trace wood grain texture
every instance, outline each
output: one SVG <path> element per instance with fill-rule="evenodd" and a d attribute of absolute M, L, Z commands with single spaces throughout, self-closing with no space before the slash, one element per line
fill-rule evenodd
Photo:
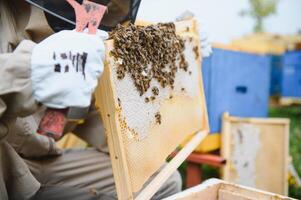
<path fill-rule="evenodd" d="M 242 184 L 283 195 L 287 195 L 288 191 L 288 168 L 289 156 L 288 152 L 289 124 L 289 119 L 273 119 L 243 118 L 231 117 L 227 114 L 224 114 L 223 118 L 222 139 L 222 143 L 221 152 L 223 157 L 228 160 L 222 171 L 224 180 Z M 243 152 L 247 151 L 245 146 L 246 142 L 250 144 L 249 148 L 255 155 L 254 159 L 245 163 L 245 166 L 239 167 L 237 159 L 237 152 Z M 259 144 L 254 138 L 247 141 L 243 141 L 248 134 L 258 134 Z M 251 179 L 254 179 L 254 181 L 243 180 L 242 173 L 245 174 L 250 172 Z M 241 143 L 237 143 L 235 134 L 241 134 Z M 253 131 L 253 133 L 245 133 L 249 130 Z M 246 158 L 240 158 L 240 160 L 244 160 Z M 248 127 L 248 130 L 244 128 L 242 127 Z M 248 154 L 249 157 L 253 155 Z"/>
<path fill-rule="evenodd" d="M 121 199 L 133 199 L 133 195 L 132 190 L 130 183 L 129 171 L 127 165 L 126 157 L 124 149 L 124 144 L 122 138 L 118 117 L 116 111 L 116 107 L 117 103 L 114 97 L 114 92 L 112 87 L 112 83 L 110 75 L 110 71 L 108 63 L 106 62 L 103 74 L 99 81 L 99 86 L 95 92 L 96 105 L 100 113 L 103 120 L 107 141 L 109 148 L 112 165 L 118 198 Z M 107 45 L 111 45 L 108 42 Z"/>
<path fill-rule="evenodd" d="M 299 35 L 281 35 L 266 33 L 257 33 L 248 35 L 239 38 L 232 40 L 231 45 L 232 46 L 243 51 L 247 51 L 256 53 L 265 54 L 282 55 L 285 51 L 290 50 L 297 50 L 299 46 L 297 45 L 301 43 L 301 36 Z"/>
<path fill-rule="evenodd" d="M 99 80 L 98 88 L 95 93 L 96 101 L 96 105 L 100 112 L 103 120 L 108 142 L 118 197 L 118 199 L 133 199 L 133 194 L 139 191 L 147 180 L 164 164 L 166 159 L 185 138 L 195 134 L 191 139 L 193 145 L 189 145 L 183 148 L 184 155 L 181 154 L 163 168 L 165 174 L 159 173 L 158 177 L 153 178 L 156 184 L 151 183 L 149 187 L 145 186 L 147 188 L 145 193 L 148 199 L 176 169 L 180 164 L 198 144 L 203 138 L 204 134 L 208 132 L 208 119 L 202 81 L 200 63 L 200 57 L 189 63 L 189 67 L 194 68 L 197 73 L 196 95 L 192 97 L 185 95 L 173 95 L 173 99 L 167 99 L 160 103 L 160 113 L 162 116 L 162 123 L 159 125 L 155 125 L 148 129 L 148 134 L 146 138 L 139 139 L 131 137 L 128 132 L 132 127 L 127 126 L 127 119 L 122 116 L 122 107 L 118 99 L 118 92 L 114 80 L 116 74 L 113 72 L 118 63 L 111 57 L 109 52 L 113 49 L 113 41 L 106 41 L 106 60 L 103 74 Z M 200 49 L 199 38 L 197 29 L 197 25 L 195 19 L 176 23 L 176 31 L 178 35 L 185 39 L 192 38 L 192 44 Z M 187 50 L 189 55 L 194 55 L 192 50 Z M 137 91 L 129 89 L 128 93 L 130 94 Z M 201 135 L 196 134 L 199 131 L 203 131 Z M 134 112 L 132 117 L 137 117 Z M 134 102 L 131 98 L 127 100 Z"/>
<path fill-rule="evenodd" d="M 195 135 L 185 146 L 160 172 L 141 192 L 137 197 L 136 200 L 139 200 L 150 199 L 160 187 L 168 178 L 185 160 L 200 142 L 205 138 L 208 133 L 207 131 L 203 131 L 195 134 Z"/>
<path fill-rule="evenodd" d="M 210 179 L 199 185 L 174 195 L 163 200 L 222 200 L 294 200 L 291 198 L 264 191 L 231 183 L 217 179 Z"/>

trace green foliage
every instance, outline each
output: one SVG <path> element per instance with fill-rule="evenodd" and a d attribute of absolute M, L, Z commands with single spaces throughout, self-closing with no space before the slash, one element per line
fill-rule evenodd
<path fill-rule="evenodd" d="M 255 32 L 261 32 L 264 30 L 263 27 L 263 20 L 267 17 L 271 15 L 276 14 L 277 6 L 277 2 L 278 4 L 279 0 L 249 0 L 250 6 L 251 7 L 247 10 L 245 10 L 241 11 L 240 15 L 243 16 L 248 16 L 254 19 L 255 21 L 254 33 Z"/>
<path fill-rule="evenodd" d="M 300 105 L 295 107 L 271 108 L 270 111 L 270 117 L 276 117 L 289 118 L 290 120 L 290 155 L 292 156 L 293 160 L 293 164 L 299 175 L 301 175 L 301 109 Z M 289 190 L 289 196 L 294 198 L 301 199 L 301 190 L 300 186 L 292 185 L 290 185 Z"/>

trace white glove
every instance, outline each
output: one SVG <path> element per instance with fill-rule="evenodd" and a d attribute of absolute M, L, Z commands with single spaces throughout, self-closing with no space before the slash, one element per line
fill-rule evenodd
<path fill-rule="evenodd" d="M 108 33 L 100 31 L 95 35 L 73 31 L 69 31 L 65 30 L 52 35 L 36 45 L 33 51 L 31 59 L 31 76 L 33 87 L 34 98 L 48 107 L 62 109 L 60 108 L 75 107 L 87 107 L 90 105 L 92 93 L 97 85 L 98 78 L 103 71 L 103 61 L 105 54 L 105 49 L 103 39 L 106 39 Z"/>

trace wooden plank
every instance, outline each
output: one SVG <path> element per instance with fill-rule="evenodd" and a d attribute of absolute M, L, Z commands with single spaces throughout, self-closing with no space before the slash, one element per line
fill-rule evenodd
<path fill-rule="evenodd" d="M 270 99 L 270 105 L 272 105 L 274 107 L 283 107 L 288 106 L 301 105 L 301 98 L 295 97 L 282 97 L 272 96 Z"/>
<path fill-rule="evenodd" d="M 225 164 L 221 171 L 222 172 L 222 176 L 224 180 L 229 180 L 230 178 L 230 173 L 231 169 L 229 164 L 227 164 L 228 161 L 227 160 L 230 156 L 231 154 L 231 150 L 230 148 L 226 148 L 224 147 L 229 147 L 231 146 L 230 139 L 230 134 L 221 134 L 222 145 L 221 146 L 221 155 L 225 160 L 226 158 L 226 165 Z M 231 130 L 231 126 L 229 121 L 227 120 L 223 120 L 222 123 L 222 131 L 226 133 L 229 133 Z M 224 113 L 223 118 L 228 119 L 229 117 L 229 113 Z"/>
<path fill-rule="evenodd" d="M 200 66 L 200 57 L 196 57 L 193 49 L 196 47 L 200 48 L 197 26 L 195 19 L 188 21 L 176 23 L 176 33 L 184 39 L 186 48 L 184 53 L 187 59 L 191 73 L 184 75 L 177 75 L 180 79 L 175 80 L 175 83 L 182 84 L 184 80 L 188 80 L 190 87 L 193 86 L 192 95 L 186 94 L 182 92 L 173 94 L 173 98 L 167 97 L 164 101 L 160 102 L 159 111 L 162 116 L 162 124 L 145 121 L 149 120 L 148 116 L 140 115 L 136 115 L 143 109 L 148 108 L 155 103 L 146 104 L 144 98 L 140 97 L 129 76 L 122 80 L 116 79 L 116 70 L 120 62 L 111 56 L 110 51 L 114 48 L 112 40 L 106 42 L 106 55 L 105 68 L 102 76 L 99 81 L 98 87 L 95 93 L 97 107 L 99 110 L 103 119 L 109 147 L 116 187 L 119 199 L 133 199 L 133 194 L 139 191 L 152 175 L 165 163 L 166 159 L 185 138 L 190 135 L 199 131 L 202 131 L 193 138 L 189 146 L 183 148 L 182 153 L 170 161 L 162 170 L 139 195 L 145 197 L 149 198 L 177 168 L 180 164 L 189 154 L 191 148 L 195 148 L 197 142 L 201 142 L 204 136 L 204 132 L 208 133 L 208 120 Z M 147 131 L 147 137 L 141 137 L 135 130 L 136 126 L 141 122 L 148 125 L 143 130 Z M 128 125 L 132 118 L 139 122 L 133 126 Z M 124 116 L 124 110 L 131 111 L 130 115 Z M 127 81 L 131 84 L 126 85 L 121 81 Z M 124 107 L 130 105 L 132 107 Z"/>
<path fill-rule="evenodd" d="M 299 35 L 282 35 L 266 33 L 256 33 L 254 34 L 248 35 L 241 38 L 235 39 L 231 42 L 231 45 L 238 47 L 236 48 L 248 49 L 252 51 L 255 51 L 266 54 L 278 54 L 278 55 L 282 54 L 286 51 L 291 50 L 297 50 L 300 48 L 299 46 L 301 42 L 301 36 Z"/>
<path fill-rule="evenodd" d="M 223 169 L 223 179 L 229 181 L 236 183 L 254 187 L 276 193 L 286 195 L 288 187 L 287 178 L 288 180 L 288 163 L 289 159 L 288 155 L 289 119 L 259 119 L 251 118 L 247 119 L 243 118 L 231 117 L 227 114 L 224 114 L 223 119 L 221 155 L 227 160 L 227 164 Z"/>
<path fill-rule="evenodd" d="M 220 190 L 227 191 L 228 191 L 240 196 L 243 197 L 255 199 L 266 200 L 292 200 L 292 198 L 291 198 L 273 193 L 262 190 L 257 189 L 240 185 L 230 183 L 226 182 L 224 182 L 220 184 L 219 192 Z"/>
<path fill-rule="evenodd" d="M 279 55 L 285 52 L 287 48 L 287 44 L 283 41 L 280 35 L 276 35 L 264 33 L 260 33 L 258 34 L 248 35 L 244 37 L 238 39 L 234 39 L 230 44 L 239 48 L 248 49 L 259 52 L 265 54 L 275 54 Z"/>
<path fill-rule="evenodd" d="M 231 183 L 227 182 L 222 182 L 220 186 L 219 190 L 222 190 L 234 192 L 238 194 L 246 197 L 258 199 L 263 200 L 293 200 L 293 198 L 291 198 L 281 195 L 266 191 L 250 187 L 248 187 Z"/>
<path fill-rule="evenodd" d="M 235 192 L 223 189 L 220 189 L 218 192 L 219 196 L 218 194 L 218 200 L 258 200 L 257 198 L 253 197 L 249 197 L 244 195 L 237 192 Z"/>
<path fill-rule="evenodd" d="M 173 195 L 164 199 L 165 200 L 218 200 L 218 192 L 221 186 L 221 183 L 223 183 L 223 181 L 216 179 L 210 179 L 199 185 L 185 190 L 179 193 Z"/>
<path fill-rule="evenodd" d="M 275 125 L 280 124 L 289 124 L 290 122 L 290 120 L 285 118 L 244 118 L 232 116 L 229 115 L 229 113 L 225 113 L 223 116 L 223 119 L 229 122 L 235 123 L 234 122 L 246 123 L 263 124 Z"/>
<path fill-rule="evenodd" d="M 118 196 L 118 199 L 133 199 L 133 195 L 131 186 L 130 181 L 129 172 L 123 145 L 121 133 L 116 113 L 114 104 L 112 103 L 114 91 L 113 91 L 111 78 L 109 74 L 110 73 L 109 68 L 105 67 L 103 74 L 101 77 L 98 85 L 106 87 L 99 87 L 95 92 L 96 102 L 96 106 L 101 114 L 104 125 L 107 138 L 108 145 L 110 152 L 110 157 L 112 162 L 112 166 L 114 174 L 114 178 L 116 183 L 116 188 Z M 107 49 L 109 48 L 108 45 L 111 45 L 111 43 L 107 43 Z M 108 66 L 108 62 L 104 65 Z"/>
<path fill-rule="evenodd" d="M 295 97 L 286 97 L 272 96 L 270 99 L 270 105 L 274 107 L 283 107 L 288 106 L 301 105 L 301 98 Z"/>
<path fill-rule="evenodd" d="M 289 142 L 290 128 L 289 123 L 284 125 L 284 138 L 283 142 L 284 152 L 284 167 L 283 172 L 284 188 L 284 192 L 281 194 L 288 195 L 289 193 L 289 181 L 288 183 L 289 175 L 289 164 L 291 163 L 291 159 L 289 151 Z"/>
<path fill-rule="evenodd" d="M 233 51 L 243 52 L 252 54 L 265 55 L 267 54 L 266 50 L 264 49 L 253 48 L 249 46 L 241 46 L 234 44 L 226 44 L 218 43 L 214 43 L 213 46 L 213 48 L 217 48 L 222 49 Z"/>
<path fill-rule="evenodd" d="M 217 179 L 210 179 L 199 185 L 174 195 L 163 200 L 202 200 L 200 199 L 209 200 L 247 200 L 245 199 L 254 200 L 293 200 L 295 199 L 284 196 L 279 195 L 269 192 L 249 187 L 239 185 L 231 183 Z"/>
<path fill-rule="evenodd" d="M 301 105 L 301 98 L 287 97 L 280 97 L 279 102 L 280 105 L 285 106 L 300 105 Z"/>
<path fill-rule="evenodd" d="M 136 200 L 141 200 L 150 199 L 155 193 L 162 185 L 172 174 L 185 160 L 201 141 L 205 138 L 208 133 L 207 131 L 200 131 L 193 137 L 192 138 L 190 142 L 186 144 L 184 148 L 178 152 L 178 154 L 168 163 L 152 181 L 147 185 L 135 199 Z"/>

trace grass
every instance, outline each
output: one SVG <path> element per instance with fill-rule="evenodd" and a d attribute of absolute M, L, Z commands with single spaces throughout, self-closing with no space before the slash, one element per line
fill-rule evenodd
<path fill-rule="evenodd" d="M 289 118 L 290 120 L 290 156 L 291 154 L 293 160 L 293 164 L 298 172 L 299 176 L 301 176 L 301 107 L 280 107 L 274 108 L 274 107 L 269 109 L 269 116 L 272 117 Z M 206 179 L 215 177 L 219 177 L 219 173 L 218 169 L 210 167 L 210 166 L 203 165 L 202 167 L 203 173 L 203 180 L 207 180 Z M 289 196 L 294 198 L 301 199 L 301 187 L 299 187 L 295 185 L 290 181 L 289 192 Z M 186 163 L 183 163 L 179 169 L 183 179 L 183 188 L 185 188 L 186 170 Z"/>
<path fill-rule="evenodd" d="M 292 157 L 294 166 L 300 177 L 301 173 L 301 107 L 294 106 L 296 107 L 294 107 L 270 108 L 270 117 L 276 117 L 289 118 L 290 120 L 290 154 Z M 301 187 L 295 186 L 297 185 L 290 184 L 289 191 L 289 196 L 299 199 L 301 199 Z"/>

